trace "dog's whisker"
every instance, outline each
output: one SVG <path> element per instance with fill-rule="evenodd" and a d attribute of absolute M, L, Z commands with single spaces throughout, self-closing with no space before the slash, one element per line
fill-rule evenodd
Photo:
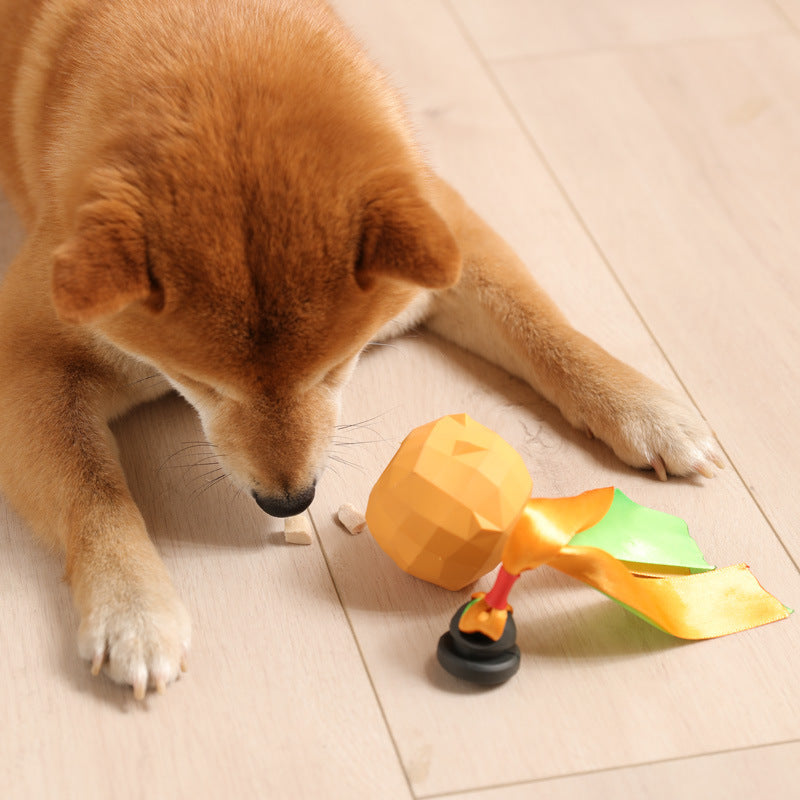
<path fill-rule="evenodd" d="M 204 484 L 194 489 L 189 496 L 190 499 L 197 497 L 211 488 L 216 484 L 230 477 L 230 473 L 225 473 L 214 478 L 208 481 Z"/>
<path fill-rule="evenodd" d="M 176 453 L 168 458 L 157 467 L 157 473 L 164 469 L 168 469 L 183 468 L 188 469 L 197 466 L 204 466 L 213 463 L 218 463 L 215 453 L 182 454 Z M 173 464 L 167 463 L 180 455 L 189 456 L 191 460 L 188 462 Z M 200 463 L 204 461 L 207 463 Z"/>
<path fill-rule="evenodd" d="M 166 382 L 166 378 L 162 375 L 157 373 L 129 382 L 125 385 L 132 386 L 148 381 L 155 380 L 159 379 Z"/>
<path fill-rule="evenodd" d="M 191 450 L 196 449 L 201 446 L 208 446 L 204 443 L 202 445 L 198 443 L 196 444 L 188 444 L 180 448 L 174 453 L 169 457 L 173 457 L 178 454 Z"/>
<path fill-rule="evenodd" d="M 163 468 L 170 469 L 184 469 L 188 470 L 197 467 L 214 466 L 219 465 L 219 461 L 214 459 L 210 460 L 187 463 L 167 465 Z"/>
<path fill-rule="evenodd" d="M 355 469 L 363 473 L 365 472 L 364 466 L 348 460 L 336 455 L 329 452 L 328 455 L 328 459 Z"/>
<path fill-rule="evenodd" d="M 215 480 L 209 477 L 225 470 L 223 467 L 218 467 L 216 468 L 192 477 L 186 483 L 191 484 L 200 481 L 205 478 L 206 479 Z"/>
<path fill-rule="evenodd" d="M 347 432 L 354 433 L 357 431 L 363 434 L 371 434 L 376 438 L 367 440 L 359 439 L 341 434 L 334 434 L 331 438 L 335 444 L 342 443 L 364 444 L 381 443 L 397 444 L 401 441 L 396 437 L 386 438 L 380 431 L 368 426 L 364 426 Z"/>
<path fill-rule="evenodd" d="M 339 479 L 341 480 L 341 475 L 333 466 L 327 463 L 323 468 L 323 473 L 329 471 Z"/>
<path fill-rule="evenodd" d="M 339 425 L 336 426 L 336 430 L 345 432 L 349 432 L 366 429 L 371 430 L 368 425 L 375 420 L 366 420 L 361 422 Z"/>
<path fill-rule="evenodd" d="M 208 476 L 224 470 L 223 466 L 217 465 L 212 469 L 194 476 L 193 476 L 192 480 L 201 479 Z"/>
<path fill-rule="evenodd" d="M 337 462 L 351 466 L 358 466 L 353 462 L 349 461 L 340 456 L 335 454 L 328 451 L 328 458 Z"/>
<path fill-rule="evenodd" d="M 362 427 L 368 424 L 376 421 L 399 408 L 399 406 L 395 406 L 395 407 L 374 416 L 361 421 L 351 423 L 339 424 L 335 426 L 337 430 L 343 430 Z"/>
<path fill-rule="evenodd" d="M 183 446 L 169 456 L 161 463 L 157 469 L 159 471 L 175 458 L 181 455 L 185 455 L 191 458 L 197 458 L 201 459 L 212 458 L 220 458 L 225 457 L 225 453 L 219 453 L 217 446 L 207 441 L 201 442 L 185 442 Z M 213 449 L 210 451 L 198 451 L 199 447 L 208 447 Z"/>
<path fill-rule="evenodd" d="M 363 440 L 341 441 L 332 441 L 332 444 L 337 447 L 351 446 L 386 442 L 386 440 L 381 438 L 379 439 Z M 335 439 L 338 437 L 333 437 L 331 438 Z"/>
<path fill-rule="evenodd" d="M 218 483 L 225 480 L 229 477 L 229 473 L 226 473 L 211 480 L 205 485 L 201 488 L 198 494 L 200 494 L 210 489 Z"/>
<path fill-rule="evenodd" d="M 367 433 L 371 434 L 379 439 L 383 439 L 380 433 L 371 428 L 365 428 L 361 429 L 355 429 L 347 433 Z M 333 434 L 331 438 L 332 440 L 343 441 L 359 441 L 352 436 L 348 436 L 341 434 Z"/>
<path fill-rule="evenodd" d="M 181 453 L 201 447 L 210 447 L 214 452 L 217 448 L 209 443 L 205 442 L 199 443 L 184 443 L 185 446 L 181 447 L 167 458 L 172 458 Z"/>

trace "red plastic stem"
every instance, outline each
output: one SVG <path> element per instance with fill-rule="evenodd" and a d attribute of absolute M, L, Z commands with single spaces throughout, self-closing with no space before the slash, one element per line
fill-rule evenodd
<path fill-rule="evenodd" d="M 489 607 L 499 610 L 506 610 L 508 607 L 508 596 L 512 587 L 519 577 L 519 575 L 512 575 L 501 565 L 494 584 L 489 593 L 485 596 L 484 600 Z"/>

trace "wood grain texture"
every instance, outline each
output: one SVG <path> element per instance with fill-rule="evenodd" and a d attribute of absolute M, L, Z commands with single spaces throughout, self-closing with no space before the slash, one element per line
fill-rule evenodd
<path fill-rule="evenodd" d="M 591 55 L 564 60 L 497 65 L 496 73 L 599 246 L 712 425 L 749 488 L 797 561 L 800 557 L 795 483 L 786 476 L 797 475 L 794 443 L 800 433 L 796 394 L 800 378 L 800 237 L 798 233 L 800 162 L 795 144 L 800 126 L 800 49 L 796 35 L 784 34 L 751 40 L 663 47 L 645 52 Z M 569 117 L 554 111 L 559 104 L 570 107 Z"/>
<path fill-rule="evenodd" d="M 793 447 L 798 431 L 797 224 L 798 38 L 789 21 L 795 2 L 782 0 L 783 15 L 765 0 L 675 2 L 667 24 L 657 3 L 594 2 L 591 20 L 575 18 L 577 4 L 413 0 L 337 0 L 336 5 L 404 89 L 430 159 L 513 244 L 577 327 L 654 378 L 691 398 L 714 427 L 732 463 L 716 480 L 657 481 L 619 463 L 604 447 L 574 432 L 550 406 L 515 379 L 424 332 L 367 352 L 344 399 L 342 443 L 322 480 L 311 513 L 319 540 L 306 549 L 283 544 L 282 526 L 222 483 L 205 489 L 206 475 L 179 451 L 201 437 L 193 413 L 176 397 L 142 408 L 116 426 L 131 487 L 195 625 L 189 674 L 141 708 L 125 690 L 90 675 L 75 653 L 75 624 L 58 557 L 34 544 L 21 522 L 0 499 L 0 636 L 5 652 L 0 664 L 0 797 L 9 798 L 195 797 L 408 798 L 463 792 L 463 800 L 593 797 L 792 798 L 800 761 L 800 693 L 796 681 L 800 634 L 796 618 L 732 637 L 690 645 L 670 639 L 592 591 L 546 568 L 525 576 L 513 596 L 523 657 L 522 672 L 502 689 L 475 691 L 444 675 L 434 660 L 435 642 L 466 593 L 448 593 L 401 573 L 367 534 L 351 536 L 333 518 L 343 501 L 364 509 L 371 484 L 411 427 L 462 409 L 499 432 L 522 453 L 539 495 L 563 495 L 614 483 L 637 501 L 684 517 L 709 561 L 721 565 L 747 560 L 762 583 L 790 606 L 800 609 L 800 577 L 776 536 L 799 556 Z M 22 236 L 9 208 L 0 204 L 0 270 L 10 259 Z"/>

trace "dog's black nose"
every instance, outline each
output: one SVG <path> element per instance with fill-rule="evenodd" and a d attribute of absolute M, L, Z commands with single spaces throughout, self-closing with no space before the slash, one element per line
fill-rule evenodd
<path fill-rule="evenodd" d="M 298 515 L 308 508 L 315 496 L 315 483 L 296 493 L 276 496 L 261 494 L 255 491 L 252 492 L 254 498 L 261 509 L 272 516 L 277 517 L 288 517 Z"/>

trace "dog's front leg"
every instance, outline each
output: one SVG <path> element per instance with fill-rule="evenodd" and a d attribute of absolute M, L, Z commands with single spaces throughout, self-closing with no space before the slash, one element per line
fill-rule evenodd
<path fill-rule="evenodd" d="M 461 197 L 443 181 L 437 183 L 437 208 L 448 223 L 461 248 L 464 265 L 460 283 L 436 296 L 427 325 L 435 332 L 484 357 L 529 382 L 540 394 L 556 405 L 571 424 L 606 442 L 622 460 L 636 467 L 651 467 L 664 480 L 668 474 L 685 475 L 697 472 L 710 477 L 713 465 L 723 466 L 717 446 L 702 420 L 671 394 L 629 366 L 612 357 L 598 345 L 572 328 L 531 276 L 509 245 L 466 205 Z"/>
<path fill-rule="evenodd" d="M 135 696 L 142 698 L 148 686 L 161 690 L 178 675 L 189 644 L 190 620 L 146 531 L 144 521 L 129 492 L 105 416 L 114 387 L 114 375 L 64 335 L 50 337 L 31 323 L 31 316 L 15 314 L 4 301 L 0 310 L 4 315 L 0 331 L 0 483 L 10 501 L 43 539 L 64 549 L 66 556 L 66 574 L 80 618 L 78 641 L 80 655 L 91 662 L 95 675 L 103 667 L 112 680 L 133 686 Z"/>

